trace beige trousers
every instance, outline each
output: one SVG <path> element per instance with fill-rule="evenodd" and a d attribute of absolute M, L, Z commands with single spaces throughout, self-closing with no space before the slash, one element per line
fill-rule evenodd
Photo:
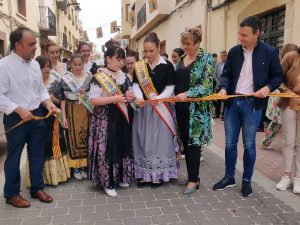
<path fill-rule="evenodd" d="M 286 109 L 281 110 L 281 113 L 283 121 L 283 129 L 282 127 L 284 139 L 283 142 L 283 158 L 284 162 L 285 172 L 288 172 L 295 173 L 295 176 L 300 176 L 300 117 L 297 117 L 297 111 L 291 109 L 287 107 Z"/>

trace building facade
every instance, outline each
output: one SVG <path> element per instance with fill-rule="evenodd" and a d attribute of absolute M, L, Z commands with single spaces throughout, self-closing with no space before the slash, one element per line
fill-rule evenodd
<path fill-rule="evenodd" d="M 180 47 L 180 33 L 186 29 L 191 27 L 200 26 L 203 32 L 203 36 L 201 46 L 209 52 L 219 52 L 222 50 L 228 50 L 233 46 L 239 43 L 238 38 L 238 32 L 239 24 L 246 16 L 257 16 L 261 18 L 263 25 L 261 40 L 274 46 L 280 49 L 284 43 L 294 43 L 300 45 L 300 11 L 295 9 L 300 9 L 300 0 L 167 0 L 122 0 L 122 34 L 123 38 L 128 38 L 130 47 L 141 52 L 144 36 L 151 31 L 156 32 L 161 40 L 161 52 L 171 53 L 173 48 Z"/>
<path fill-rule="evenodd" d="M 57 43 L 62 51 L 62 57 L 68 57 L 75 51 L 79 41 L 83 35 L 82 25 L 79 19 L 79 10 L 80 12 L 79 4 L 74 0 L 0 0 L 0 54 L 7 55 L 9 51 L 9 35 L 11 31 L 21 26 L 26 26 L 36 33 L 38 42 L 36 55 L 43 54 L 45 53 L 45 46 L 49 41 L 53 41 Z"/>

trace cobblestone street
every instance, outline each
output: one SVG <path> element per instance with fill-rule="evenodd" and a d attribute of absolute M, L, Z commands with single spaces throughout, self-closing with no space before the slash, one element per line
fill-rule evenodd
<path fill-rule="evenodd" d="M 213 225 L 224 224 L 235 224 L 239 225 L 256 224 L 300 224 L 300 211 L 299 197 L 290 192 L 277 192 L 274 187 L 275 183 L 258 171 L 255 172 L 253 181 L 254 195 L 248 198 L 244 198 L 240 196 L 241 180 L 241 173 L 237 171 L 237 187 L 218 192 L 212 191 L 212 186 L 224 173 L 223 149 L 214 144 L 205 150 L 205 160 L 201 165 L 201 184 L 199 190 L 190 196 L 181 195 L 183 188 L 175 180 L 169 184 L 164 184 L 162 188 L 154 189 L 147 187 L 139 189 L 134 185 L 127 189 L 118 189 L 119 196 L 115 198 L 107 197 L 102 189 L 96 187 L 89 181 L 78 181 L 72 180 L 55 188 L 47 186 L 46 191 L 53 195 L 55 201 L 51 204 L 44 204 L 30 198 L 27 190 L 25 190 L 24 179 L 22 179 L 22 195 L 32 202 L 32 206 L 28 209 L 17 209 L 5 204 L 5 200 L 1 197 L 0 204 L 0 225 L 37 225 L 48 224 L 63 225 L 83 224 L 114 225 L 181 224 L 192 225 L 209 224 Z M 185 162 L 181 160 L 180 178 L 185 179 Z M 238 162 L 237 168 L 241 170 L 241 162 Z M 23 178 L 25 171 L 24 166 L 22 170 Z M 3 174 L 0 181 L 3 182 Z"/>

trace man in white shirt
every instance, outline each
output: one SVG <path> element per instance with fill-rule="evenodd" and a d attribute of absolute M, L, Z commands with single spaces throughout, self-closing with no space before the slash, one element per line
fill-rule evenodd
<path fill-rule="evenodd" d="M 43 202 L 48 203 L 53 201 L 52 197 L 46 194 L 43 190 L 45 185 L 43 179 L 44 153 L 44 144 L 46 128 L 43 120 L 32 120 L 34 116 L 43 116 L 39 106 L 42 102 L 47 107 L 50 112 L 59 111 L 51 101 L 47 89 L 43 86 L 41 70 L 37 62 L 33 59 L 36 49 L 36 38 L 33 32 L 27 28 L 23 27 L 17 29 L 10 34 L 10 43 L 13 50 L 10 55 L 0 60 L 0 111 L 5 113 L 3 120 L 5 130 L 9 129 L 22 120 L 27 122 L 6 133 L 7 143 L 7 157 L 4 166 L 5 179 L 4 194 L 7 203 L 15 207 L 26 208 L 32 204 L 20 195 L 20 172 L 19 168 L 21 155 L 26 142 L 27 146 L 31 185 L 30 192 L 31 196 L 38 199 Z"/>

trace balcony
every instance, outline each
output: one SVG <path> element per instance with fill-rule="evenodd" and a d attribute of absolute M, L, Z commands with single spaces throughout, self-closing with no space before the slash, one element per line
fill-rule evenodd
<path fill-rule="evenodd" d="M 58 8 L 62 10 L 66 9 L 68 4 L 68 0 L 57 0 L 56 2 L 58 6 Z"/>
<path fill-rule="evenodd" d="M 49 7 L 43 6 L 39 6 L 40 17 L 39 20 L 39 28 L 42 34 L 46 35 L 47 36 L 56 36 L 56 17 Z"/>
<path fill-rule="evenodd" d="M 141 38 L 142 36 L 154 28 L 158 23 L 166 18 L 171 12 L 174 8 L 176 4 L 176 0 L 168 0 L 170 1 L 162 0 L 157 0 L 157 5 L 152 5 L 154 4 L 149 5 L 149 1 L 143 0 L 139 1 L 137 1 L 135 6 L 136 18 L 136 23 L 133 25 L 131 35 L 132 38 L 137 39 Z"/>

